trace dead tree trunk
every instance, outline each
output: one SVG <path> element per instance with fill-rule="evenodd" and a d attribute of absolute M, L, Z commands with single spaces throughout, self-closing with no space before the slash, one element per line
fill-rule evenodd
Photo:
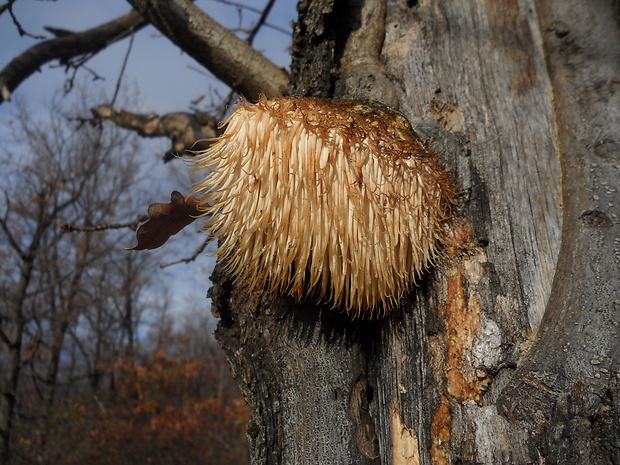
<path fill-rule="evenodd" d="M 215 314 L 221 318 L 217 335 L 254 414 L 248 428 L 253 464 L 424 464 L 477 463 L 491 464 L 566 463 L 603 464 L 620 463 L 618 301 L 618 174 L 620 37 L 618 31 L 619 9 L 613 1 L 521 0 L 517 2 L 368 0 L 301 1 L 293 51 L 293 82 L 296 93 L 329 97 L 373 98 L 400 109 L 433 150 L 441 154 L 460 179 L 460 215 L 471 223 L 475 248 L 467 256 L 439 263 L 394 314 L 377 321 L 356 321 L 315 303 L 246 293 L 243 283 L 233 283 L 216 267 L 211 294 Z"/>

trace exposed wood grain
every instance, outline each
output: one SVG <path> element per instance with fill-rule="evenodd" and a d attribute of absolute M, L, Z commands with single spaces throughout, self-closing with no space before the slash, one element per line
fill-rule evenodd
<path fill-rule="evenodd" d="M 550 1 L 538 3 L 548 66 L 554 91 L 554 109 L 556 117 L 563 185 L 563 240 L 551 298 L 537 338 L 529 354 L 498 404 L 511 420 L 532 426 L 536 436 L 545 431 L 559 439 L 551 442 L 538 441 L 537 446 L 550 463 L 616 463 L 620 458 L 620 417 L 618 375 L 620 368 L 620 343 L 618 339 L 618 323 L 620 319 L 620 294 L 618 262 L 618 241 L 620 226 L 618 219 L 620 158 L 620 40 L 618 4 L 610 1 Z"/>
<path fill-rule="evenodd" d="M 502 4 L 474 0 L 470 1 L 421 2 L 408 9 L 406 2 L 390 1 L 382 57 L 390 73 L 401 78 L 401 109 L 422 134 L 433 136 L 432 147 L 447 158 L 461 180 L 463 216 L 472 223 L 479 251 L 455 266 L 440 267 L 426 303 L 427 323 L 419 318 L 424 309 L 406 313 L 400 332 L 383 331 L 383 348 L 392 352 L 378 377 L 377 391 L 386 398 L 376 406 L 379 416 L 377 431 L 385 431 L 383 411 L 392 396 L 400 399 L 402 419 L 420 432 L 423 463 L 527 463 L 531 457 L 521 429 L 513 427 L 492 408 L 484 407 L 504 384 L 499 372 L 516 365 L 529 342 L 528 335 L 537 329 L 549 298 L 560 241 L 560 182 L 550 84 L 547 74 L 534 3 L 525 1 Z M 391 372 L 405 385 L 421 384 L 422 395 L 416 394 L 404 401 L 401 387 L 387 383 L 386 375 Z M 399 361 L 417 353 L 422 365 L 434 367 L 432 372 L 422 367 L 413 370 Z M 387 437 L 379 435 L 383 463 L 389 463 Z"/>
<path fill-rule="evenodd" d="M 560 183 L 550 89 L 533 2 L 511 2 L 501 7 L 494 6 L 494 2 L 474 1 L 423 2 L 409 10 L 400 2 L 393 1 L 383 56 L 391 72 L 401 77 L 403 85 L 401 97 L 402 111 L 413 121 L 426 126 L 436 119 L 463 143 L 467 151 L 457 156 L 447 153 L 456 168 L 464 193 L 465 216 L 473 219 L 475 237 L 484 244 L 488 260 L 494 267 L 499 289 L 522 289 L 519 295 L 503 294 L 511 303 L 491 302 L 509 320 L 513 305 L 521 309 L 519 332 L 525 323 L 532 329 L 537 329 L 550 291 L 560 242 Z"/>
<path fill-rule="evenodd" d="M 223 318 L 218 335 L 239 371 L 238 375 L 259 426 L 253 439 L 254 463 L 393 463 L 448 464 L 611 463 L 618 460 L 617 365 L 617 289 L 610 288 L 617 265 L 611 242 L 617 234 L 617 145 L 618 110 L 616 90 L 617 49 L 599 50 L 606 41 L 582 24 L 606 14 L 606 34 L 617 35 L 617 11 L 588 12 L 584 2 L 570 1 L 571 21 L 552 19 L 552 11 L 565 12 L 552 2 L 465 0 L 387 1 L 385 34 L 378 62 L 386 69 L 374 74 L 396 85 L 397 104 L 433 150 L 441 154 L 458 176 L 462 193 L 459 211 L 465 222 L 453 227 L 474 230 L 466 252 L 444 257 L 390 317 L 371 322 L 345 321 L 329 309 L 277 299 L 249 305 L 241 287 L 216 285 Z M 332 1 L 316 1 L 300 5 L 310 19 L 297 29 L 311 35 L 298 44 L 328 39 L 328 46 L 314 48 L 298 62 L 299 92 L 325 96 L 342 91 L 331 72 L 339 65 L 347 65 L 347 41 L 333 31 L 337 24 Z M 581 73 L 574 72 L 569 44 L 582 51 L 582 60 L 597 56 Z M 548 333 L 573 334 L 580 335 L 567 339 L 586 346 L 576 351 Z M 338 11 L 364 11 L 364 2 L 353 0 Z M 600 341 L 595 341 L 594 331 L 607 324 Z M 345 36 L 354 38 L 360 31 L 350 27 Z M 322 63 L 313 77 L 311 63 Z M 568 384 L 567 374 L 579 378 Z M 566 29 L 549 24 L 572 24 Z M 359 400 L 363 390 L 368 406 Z M 374 456 L 374 435 L 379 457 Z"/>

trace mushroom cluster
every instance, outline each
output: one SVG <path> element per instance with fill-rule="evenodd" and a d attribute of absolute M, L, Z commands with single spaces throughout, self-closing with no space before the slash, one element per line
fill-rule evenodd
<path fill-rule="evenodd" d="M 228 274 L 247 283 L 250 289 L 308 297 L 331 303 L 355 316 L 376 316 L 392 309 L 437 255 L 454 199 L 455 189 L 452 176 L 441 161 L 422 144 L 402 115 L 375 102 L 293 97 L 262 99 L 254 105 L 243 101 L 226 122 L 226 130 L 209 148 L 193 157 L 197 170 L 205 170 L 205 177 L 196 185 L 194 193 L 201 198 L 198 208 L 207 216 L 206 229 L 220 241 L 218 252 Z"/>

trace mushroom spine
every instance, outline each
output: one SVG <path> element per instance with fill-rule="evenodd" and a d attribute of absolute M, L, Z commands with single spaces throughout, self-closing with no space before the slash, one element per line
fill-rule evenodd
<path fill-rule="evenodd" d="M 259 99 L 255 106 L 243 101 L 228 119 L 224 133 L 205 151 L 194 156 L 195 170 L 205 170 L 204 178 L 196 184 L 194 193 L 202 198 L 198 208 L 207 215 L 206 229 L 221 241 L 218 252 L 227 272 L 248 284 L 250 288 L 327 301 L 355 316 L 373 316 L 392 309 L 437 255 L 455 196 L 453 178 L 439 158 L 422 144 L 402 115 L 374 102 L 294 97 Z"/>

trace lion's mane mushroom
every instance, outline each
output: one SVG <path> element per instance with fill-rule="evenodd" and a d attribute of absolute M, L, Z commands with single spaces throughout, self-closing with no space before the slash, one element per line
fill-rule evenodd
<path fill-rule="evenodd" d="M 218 252 L 228 273 L 247 282 L 250 288 L 290 294 L 300 299 L 304 295 L 330 302 L 356 316 L 374 316 L 392 308 L 437 255 L 455 194 L 452 177 L 437 157 L 422 145 L 403 116 L 376 103 L 293 97 L 263 99 L 254 106 L 243 101 L 227 121 L 225 131 L 210 148 L 195 157 L 196 170 L 206 169 L 206 177 L 196 185 L 195 193 L 203 198 L 198 207 L 208 215 L 207 230 L 220 240 Z"/>

